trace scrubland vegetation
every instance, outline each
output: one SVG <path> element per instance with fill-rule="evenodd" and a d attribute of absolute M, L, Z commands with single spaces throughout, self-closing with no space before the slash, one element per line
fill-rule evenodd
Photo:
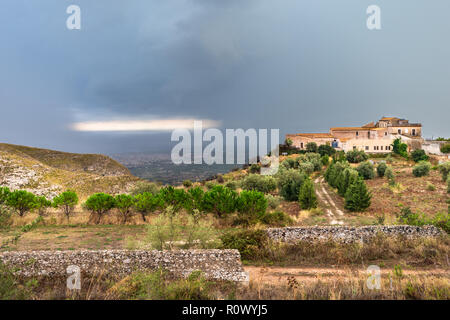
<path fill-rule="evenodd" d="M 347 244 L 331 241 L 312 243 L 304 242 L 288 245 L 268 241 L 264 228 L 298 225 L 329 225 L 332 221 L 326 213 L 334 210 L 343 212 L 342 222 L 353 225 L 376 224 L 405 224 L 421 226 L 432 224 L 450 233 L 449 205 L 450 179 L 450 162 L 438 163 L 419 150 L 409 154 L 402 143 L 398 141 L 393 144 L 393 154 L 370 156 L 361 151 L 337 152 L 329 146 L 307 145 L 307 151 L 282 157 L 278 173 L 273 176 L 260 175 L 261 164 L 255 164 L 216 177 L 212 180 L 199 182 L 185 181 L 179 186 L 162 186 L 148 182 L 137 182 L 129 193 L 109 193 L 99 192 L 84 196 L 73 190 L 65 190 L 51 200 L 24 190 L 11 190 L 0 186 L 0 250 L 49 249 L 55 250 L 100 249 L 112 248 L 174 250 L 181 248 L 227 248 L 239 250 L 245 264 L 263 266 L 311 266 L 366 267 L 370 264 L 378 264 L 391 268 L 399 264 L 410 271 L 416 268 L 448 268 L 449 240 L 448 235 L 435 239 L 396 239 L 380 236 L 369 243 L 357 243 Z M 344 299 L 359 298 L 430 298 L 437 299 L 448 298 L 448 278 L 398 278 L 392 290 L 384 290 L 375 294 L 364 289 L 361 276 L 299 284 L 295 277 L 284 283 L 264 285 L 253 280 L 246 289 L 230 284 L 208 282 L 198 273 L 187 279 L 172 279 L 161 270 L 157 272 L 134 274 L 126 278 L 100 281 L 96 292 L 86 292 L 73 298 L 189 299 L 244 298 L 256 299 L 263 298 L 292 299 L 330 298 Z M 23 279 L 17 279 L 4 268 L 6 276 L 0 286 L 1 298 L 39 297 L 70 298 L 67 294 L 47 286 L 44 292 L 36 292 L 36 283 Z"/>

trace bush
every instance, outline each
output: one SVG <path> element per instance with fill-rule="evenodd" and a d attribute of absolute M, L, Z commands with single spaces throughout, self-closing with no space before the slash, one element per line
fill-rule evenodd
<path fill-rule="evenodd" d="M 184 189 L 179 189 L 172 186 L 168 186 L 160 189 L 159 195 L 161 200 L 164 204 L 166 207 L 171 206 L 173 211 L 177 212 L 182 209 L 185 205 L 185 204 L 188 199 L 188 195 Z"/>
<path fill-rule="evenodd" d="M 44 216 L 46 213 L 47 208 L 51 207 L 52 203 L 50 200 L 49 200 L 44 196 L 39 196 L 41 197 L 36 197 L 35 203 L 35 207 L 38 211 L 39 216 Z"/>
<path fill-rule="evenodd" d="M 162 207 L 164 203 L 163 202 L 159 194 L 155 195 L 149 192 L 145 192 L 135 196 L 135 200 L 134 207 L 136 211 L 140 213 L 141 217 L 144 222 L 146 221 L 146 216 L 151 213 L 155 211 L 157 209 Z"/>
<path fill-rule="evenodd" d="M 316 143 L 314 142 L 310 142 L 306 144 L 306 152 L 317 153 L 318 151 L 318 147 Z"/>
<path fill-rule="evenodd" d="M 108 291 L 115 294 L 114 299 L 153 300 L 210 300 L 215 297 L 209 292 L 213 282 L 206 281 L 201 271 L 194 271 L 186 278 L 178 279 L 174 279 L 170 273 L 162 269 L 152 272 L 136 272 L 122 280 L 118 282 Z"/>
<path fill-rule="evenodd" d="M 237 208 L 238 212 L 239 224 L 247 226 L 254 224 L 265 214 L 267 207 L 267 201 L 263 193 L 256 191 L 245 191 L 245 190 L 241 192 L 237 201 Z"/>
<path fill-rule="evenodd" d="M 372 179 L 375 177 L 374 168 L 373 164 L 371 162 L 367 161 L 358 165 L 358 166 L 356 169 L 361 177 L 366 180 L 371 179 Z"/>
<path fill-rule="evenodd" d="M 425 176 L 428 175 L 431 168 L 431 164 L 429 162 L 425 161 L 420 161 L 415 167 L 414 165 L 413 172 L 412 170 L 414 176 L 419 177 Z"/>
<path fill-rule="evenodd" d="M 427 224 L 426 219 L 424 215 L 420 215 L 417 213 L 413 213 L 410 208 L 411 207 L 404 207 L 406 208 L 402 208 L 399 214 L 397 214 L 397 219 L 400 224 L 412 225 L 417 226 L 422 226 Z"/>
<path fill-rule="evenodd" d="M 450 153 L 450 144 L 448 143 L 444 144 L 443 144 L 440 149 L 441 152 L 446 154 L 449 153 Z"/>
<path fill-rule="evenodd" d="M 90 221 L 92 221 L 96 224 L 99 224 L 103 215 L 109 212 L 115 205 L 115 201 L 114 197 L 108 194 L 102 193 L 97 193 L 90 196 L 85 202 L 84 206 L 87 210 L 91 211 L 91 216 Z"/>
<path fill-rule="evenodd" d="M 447 193 L 450 193 L 450 175 L 447 179 Z"/>
<path fill-rule="evenodd" d="M 10 193 L 9 194 L 6 200 L 6 204 L 17 212 L 20 217 L 24 217 L 25 213 L 30 211 L 36 207 L 36 198 L 34 194 L 30 192 L 23 190 L 17 190 Z"/>
<path fill-rule="evenodd" d="M 408 156 L 407 150 L 408 148 L 407 144 L 403 143 L 402 142 L 401 138 L 396 138 L 398 139 L 395 139 L 392 145 L 393 153 L 397 154 L 405 158 L 409 157 Z"/>
<path fill-rule="evenodd" d="M 351 185 L 349 187 L 346 193 L 345 198 L 345 208 L 351 211 L 356 212 L 363 211 L 369 207 L 371 203 L 371 195 L 367 188 L 366 184 L 362 178 L 358 178 L 358 180 Z"/>
<path fill-rule="evenodd" d="M 298 199 L 300 204 L 301 209 L 307 209 L 307 210 L 318 207 L 317 206 L 317 197 L 315 192 L 314 185 L 310 178 L 308 177 L 307 177 L 301 186 L 299 193 Z"/>
<path fill-rule="evenodd" d="M 122 224 L 125 224 L 132 215 L 133 212 L 132 209 L 134 207 L 135 201 L 134 197 L 129 195 L 124 194 L 120 194 L 115 197 L 115 206 L 118 210 L 122 218 Z"/>
<path fill-rule="evenodd" d="M 428 161 L 430 156 L 426 155 L 425 151 L 421 149 L 416 149 L 418 150 L 414 150 L 411 154 L 411 156 L 414 162 L 424 161 Z"/>
<path fill-rule="evenodd" d="M 379 177 L 384 177 L 384 176 L 386 172 L 387 166 L 386 162 L 380 162 L 377 167 L 377 173 Z"/>
<path fill-rule="evenodd" d="M 320 171 L 322 166 L 321 164 L 320 157 L 321 159 L 320 154 L 311 152 L 300 156 L 297 158 L 297 162 L 300 166 L 301 163 L 311 163 L 313 166 L 313 170 L 316 171 Z"/>
<path fill-rule="evenodd" d="M 11 192 L 9 188 L 7 187 L 0 187 L 0 205 L 5 204 L 9 195 Z"/>
<path fill-rule="evenodd" d="M 20 281 L 18 276 L 14 274 L 14 270 L 11 269 L 4 264 L 0 260 L 0 300 L 26 300 L 31 298 L 33 286 L 37 283 L 33 279 L 28 281 L 24 284 Z"/>
<path fill-rule="evenodd" d="M 298 168 L 300 172 L 301 172 L 308 176 L 312 174 L 314 171 L 314 164 L 310 162 L 302 162 L 298 164 Z"/>
<path fill-rule="evenodd" d="M 342 172 L 346 169 L 350 167 L 349 166 L 347 162 L 335 162 L 330 165 L 325 172 L 324 176 L 326 181 L 328 182 L 328 184 L 334 188 L 338 188 L 339 185 Z"/>
<path fill-rule="evenodd" d="M 267 212 L 261 217 L 260 221 L 265 224 L 270 226 L 277 227 L 284 227 L 293 223 L 293 220 L 285 213 L 280 211 L 277 211 L 273 212 Z"/>
<path fill-rule="evenodd" d="M 325 155 L 321 157 L 320 161 L 323 166 L 328 166 L 329 164 L 329 159 L 330 159 L 328 155 Z"/>
<path fill-rule="evenodd" d="M 4 207 L 0 205 L 0 230 L 4 229 L 8 229 L 12 224 L 12 214 L 10 208 Z"/>
<path fill-rule="evenodd" d="M 226 183 L 225 186 L 231 190 L 236 190 L 238 186 L 238 184 L 234 181 L 230 181 Z"/>
<path fill-rule="evenodd" d="M 388 180 L 389 185 L 391 186 L 395 186 L 396 182 L 395 181 L 395 176 L 393 172 L 392 167 L 389 166 L 386 168 L 385 175 Z"/>
<path fill-rule="evenodd" d="M 318 148 L 318 152 L 322 157 L 326 155 L 327 156 L 331 156 L 335 154 L 336 152 L 336 151 L 332 146 L 328 145 L 324 144 L 326 145 L 320 145 Z"/>
<path fill-rule="evenodd" d="M 271 209 L 277 209 L 280 204 L 280 198 L 276 196 L 271 195 L 269 194 L 270 195 L 266 195 L 266 199 L 268 204 L 268 208 Z"/>
<path fill-rule="evenodd" d="M 442 179 L 444 182 L 447 181 L 448 175 L 449 177 L 450 169 L 450 161 L 443 163 L 438 166 L 440 172 L 442 176 Z"/>
<path fill-rule="evenodd" d="M 135 195 L 144 193 L 146 192 L 154 194 L 154 195 L 158 193 L 159 191 L 159 186 L 154 183 L 149 182 L 145 181 L 141 181 L 135 184 L 137 185 L 132 189 L 131 194 L 131 195 L 135 196 Z"/>
<path fill-rule="evenodd" d="M 73 191 L 71 190 L 67 190 L 58 196 L 53 199 L 53 206 L 56 207 L 61 208 L 68 221 L 69 221 L 69 217 L 73 214 L 75 206 L 78 204 L 78 198 L 77 194 Z"/>
<path fill-rule="evenodd" d="M 203 210 L 203 204 L 204 192 L 200 187 L 196 187 L 188 190 L 187 195 L 188 196 L 184 206 L 187 212 L 192 215 L 194 216 L 199 214 L 204 211 Z"/>
<path fill-rule="evenodd" d="M 288 158 L 281 162 L 281 164 L 282 166 L 287 169 L 296 168 L 298 165 L 298 161 L 293 159 L 294 158 Z"/>
<path fill-rule="evenodd" d="M 351 168 L 346 168 L 342 171 L 341 171 L 337 179 L 337 185 L 338 193 L 340 196 L 345 197 L 346 192 L 349 186 L 353 184 L 358 179 L 359 175 L 358 171 L 355 170 Z"/>
<path fill-rule="evenodd" d="M 220 185 L 215 186 L 209 191 L 205 193 L 203 203 L 204 210 L 208 212 L 214 213 L 217 217 L 222 218 L 226 214 L 234 212 L 236 208 L 237 194 L 236 192 L 225 187 Z"/>
<path fill-rule="evenodd" d="M 257 164 L 252 164 L 249 169 L 249 173 L 258 174 L 259 174 L 261 170 L 261 166 Z"/>
<path fill-rule="evenodd" d="M 285 200 L 290 201 L 297 201 L 301 185 L 305 179 L 305 175 L 293 169 L 285 170 L 279 172 L 278 185 L 279 189 L 279 193 Z"/>
<path fill-rule="evenodd" d="M 243 260 L 255 259 L 258 252 L 263 248 L 267 247 L 268 240 L 267 233 L 263 230 L 245 230 L 237 232 L 231 232 L 224 234 L 221 238 L 222 244 L 224 249 L 237 249 L 240 253 Z"/>
<path fill-rule="evenodd" d="M 347 161 L 351 163 L 359 163 L 368 160 L 369 157 L 368 156 L 364 151 L 356 150 L 352 150 L 354 151 L 350 151 L 345 154 Z"/>
<path fill-rule="evenodd" d="M 193 183 L 192 182 L 191 180 L 184 180 L 183 182 L 183 186 L 187 188 L 191 187 Z"/>
<path fill-rule="evenodd" d="M 276 180 L 271 176 L 266 176 L 255 174 L 250 174 L 243 180 L 241 185 L 244 190 L 254 190 L 265 193 L 268 193 L 275 190 L 276 188 Z"/>

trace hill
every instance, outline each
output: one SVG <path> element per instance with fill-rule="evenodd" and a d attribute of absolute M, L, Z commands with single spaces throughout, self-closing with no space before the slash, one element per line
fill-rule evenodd
<path fill-rule="evenodd" d="M 0 185 L 7 186 L 11 189 L 24 189 L 39 195 L 44 195 L 51 198 L 60 192 L 70 188 L 77 191 L 82 198 L 96 192 L 108 192 L 113 194 L 126 191 L 134 185 L 139 179 L 131 174 L 128 169 L 108 156 L 96 154 L 79 154 L 0 143 Z"/>

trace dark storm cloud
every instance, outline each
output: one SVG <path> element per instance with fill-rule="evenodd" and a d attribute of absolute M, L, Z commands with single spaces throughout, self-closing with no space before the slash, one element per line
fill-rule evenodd
<path fill-rule="evenodd" d="M 446 38 L 450 29 L 448 0 L 435 1 L 431 7 L 424 1 L 375 1 L 382 8 L 382 31 L 368 31 L 365 25 L 365 8 L 374 1 L 344 0 L 293 1 L 253 0 L 248 1 L 182 0 L 151 1 L 145 0 L 121 1 L 117 0 L 77 1 L 47 0 L 33 1 L 3 0 L 0 5 L 0 100 L 1 106 L 0 141 L 84 152 L 160 151 L 169 149 L 171 139 L 167 133 L 137 134 L 83 133 L 70 131 L 70 124 L 79 121 L 138 118 L 197 118 L 219 120 L 226 128 L 281 128 L 281 134 L 300 131 L 327 131 L 331 125 L 356 125 L 374 120 L 383 115 L 393 115 L 423 122 L 425 135 L 450 135 L 448 127 L 442 119 L 448 118 L 450 99 L 448 85 L 450 47 Z M 82 30 L 70 31 L 65 28 L 66 8 L 71 4 L 80 5 L 82 12 Z"/>

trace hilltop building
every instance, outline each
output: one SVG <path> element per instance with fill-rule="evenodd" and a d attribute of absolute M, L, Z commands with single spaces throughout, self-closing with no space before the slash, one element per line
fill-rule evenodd
<path fill-rule="evenodd" d="M 307 133 L 287 134 L 286 139 L 292 140 L 292 146 L 301 149 L 305 149 L 308 143 L 314 142 L 319 146 L 324 144 L 328 144 L 339 150 L 349 151 L 352 150 L 362 150 L 368 153 L 383 153 L 392 151 L 391 145 L 395 139 L 400 138 L 412 149 L 420 148 L 423 141 L 422 136 L 422 125 L 419 123 L 411 123 L 407 120 L 394 117 L 384 117 L 375 123 L 371 122 L 359 127 L 331 127 L 328 133 Z"/>

